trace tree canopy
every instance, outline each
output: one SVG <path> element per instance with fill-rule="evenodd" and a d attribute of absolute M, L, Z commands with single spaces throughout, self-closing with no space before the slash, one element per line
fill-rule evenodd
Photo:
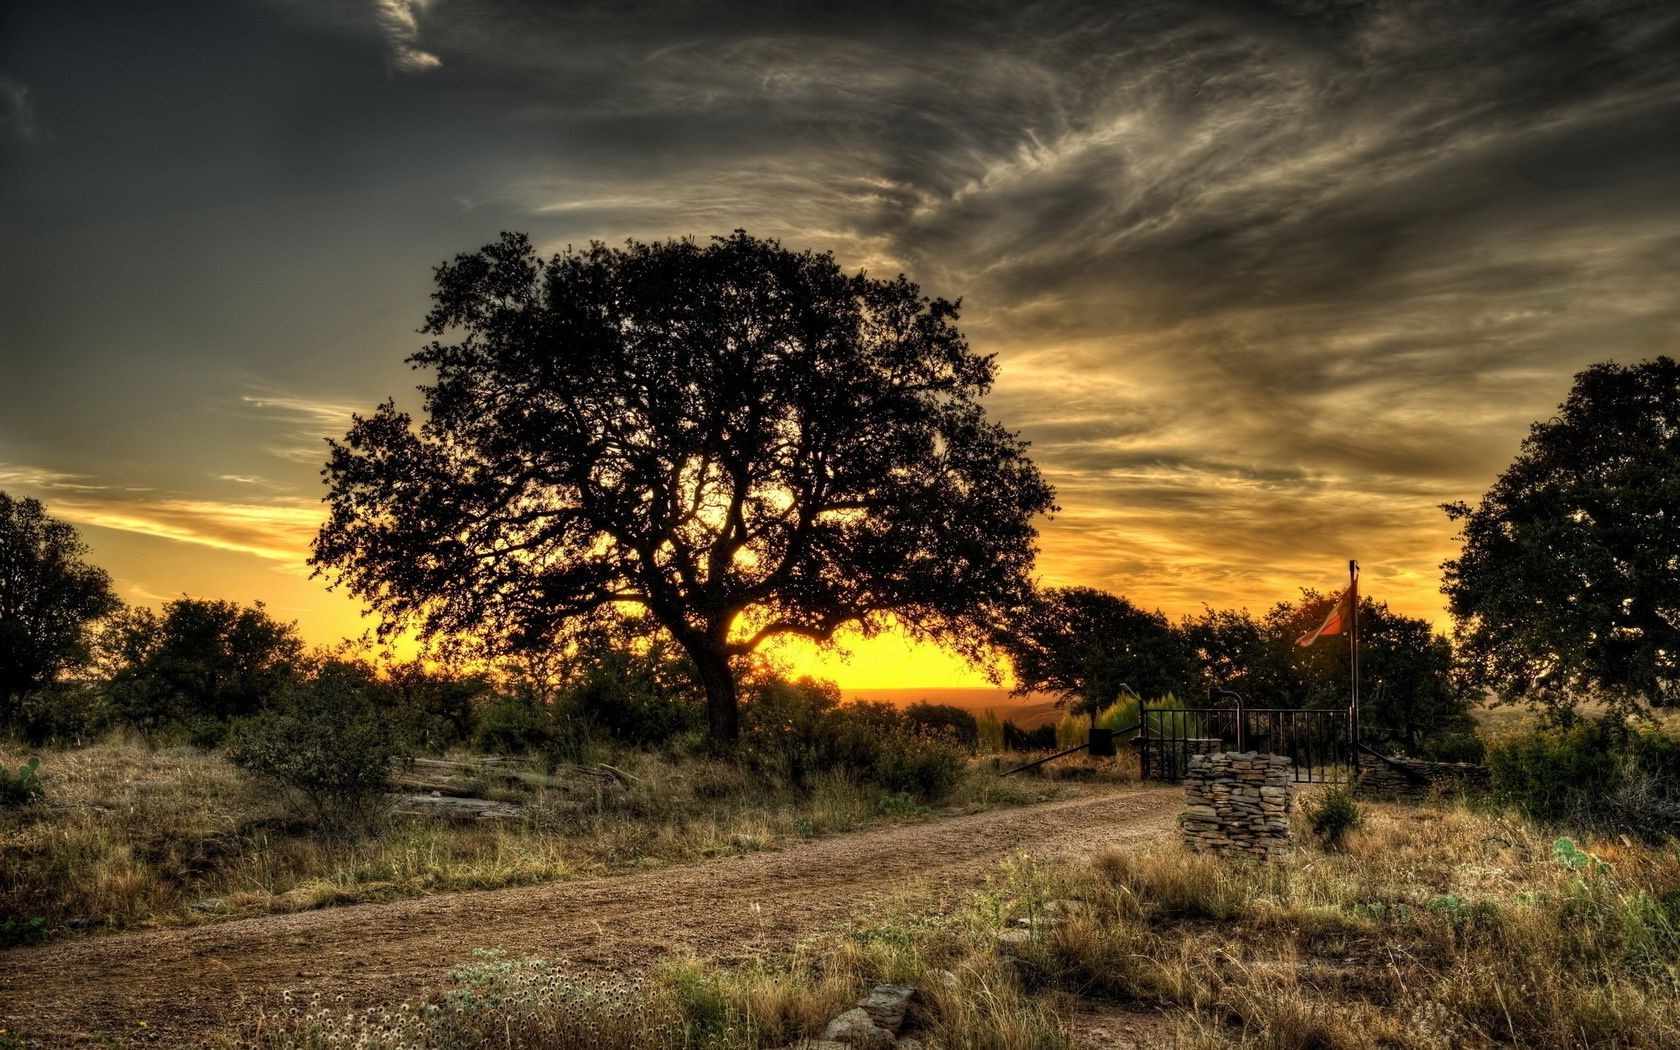
<path fill-rule="evenodd" d="M 247 608 L 232 602 L 184 597 L 165 604 L 161 614 L 135 608 L 115 621 L 107 643 L 118 666 L 109 681 L 113 705 L 126 721 L 149 732 L 170 724 L 224 723 L 256 712 L 269 705 L 298 671 L 304 647 L 293 625 L 274 620 L 260 603 Z"/>
<path fill-rule="evenodd" d="M 1080 712 L 1095 711 L 1120 697 L 1123 685 L 1149 698 L 1183 689 L 1195 676 L 1195 666 L 1184 638 L 1160 611 L 1146 612 L 1122 597 L 1092 587 L 1046 589 L 1018 610 L 995 641 L 1010 658 L 1019 692 L 1042 691 L 1053 693 Z"/>
<path fill-rule="evenodd" d="M 988 419 L 980 403 L 995 377 L 993 359 L 971 353 L 956 325 L 956 304 L 926 297 L 909 280 L 847 275 L 827 253 L 795 252 L 739 232 L 703 246 L 687 242 L 592 247 L 543 258 L 518 234 L 441 266 L 425 331 L 435 339 L 409 361 L 433 372 L 420 424 L 388 402 L 355 423 L 326 466 L 330 516 L 316 539 L 312 562 L 383 614 L 386 630 L 407 623 L 429 636 L 468 634 L 504 650 L 555 645 L 580 623 L 642 612 L 687 651 L 705 688 L 712 742 L 727 747 L 739 733 L 732 659 L 783 633 L 828 641 L 843 624 L 879 631 L 891 618 L 918 637 L 941 637 L 978 655 L 993 623 L 1025 593 L 1035 550 L 1034 516 L 1053 510 L 1053 495 L 1017 437 Z"/>
<path fill-rule="evenodd" d="M 1457 624 L 1460 652 L 1478 683 L 1494 688 L 1505 699 L 1525 698 L 1570 710 L 1579 697 L 1596 696 L 1625 711 L 1650 703 L 1667 706 L 1680 700 L 1680 391 L 1680 363 L 1662 357 L 1634 366 L 1600 363 L 1580 373 L 1556 416 L 1533 425 L 1516 458 L 1474 508 L 1463 502 L 1444 505 L 1449 517 L 1461 525 L 1462 554 L 1444 564 L 1444 591 Z"/>
<path fill-rule="evenodd" d="M 83 561 L 88 549 L 71 525 L 48 516 L 41 502 L 28 498 L 16 499 L 0 491 L 0 721 L 13 721 L 20 698 L 51 683 L 62 673 L 88 658 L 90 625 L 120 607 L 106 572 Z"/>

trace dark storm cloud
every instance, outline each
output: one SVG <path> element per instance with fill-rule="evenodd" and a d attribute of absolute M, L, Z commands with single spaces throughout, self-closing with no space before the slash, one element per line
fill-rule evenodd
<path fill-rule="evenodd" d="M 514 227 L 545 245 L 711 235 L 741 226 L 882 274 L 905 270 L 933 294 L 965 297 L 964 330 L 1002 366 L 993 414 L 1025 434 L 1060 489 L 1063 513 L 1044 534 L 1049 579 L 1098 583 L 1173 609 L 1282 597 L 1297 583 L 1331 585 L 1336 558 L 1357 553 L 1402 608 L 1431 615 L 1451 531 L 1435 504 L 1477 494 L 1510 458 L 1530 421 L 1550 414 L 1584 364 L 1674 351 L 1680 247 L 1680 9 L 1671 4 L 1450 2 L 857 4 L 521 3 L 504 0 L 317 0 L 200 6 L 187 34 L 130 13 L 74 26 L 49 5 L 0 29 L 0 139 L 54 129 L 0 195 L 0 218 L 38 258 L 0 272 L 27 293 L 5 304 L 33 351 L 15 367 L 37 426 L 0 444 L 15 467 L 86 474 L 43 411 L 77 368 L 97 405 L 145 389 L 142 429 L 195 418 L 200 440 L 177 440 L 182 472 L 251 490 L 253 478 L 309 496 L 306 462 L 323 412 L 369 404 L 410 384 L 395 362 L 413 344 L 430 263 Z M 70 245 L 104 244 L 91 269 L 110 294 L 90 304 Z M 223 531 L 209 499 L 178 501 L 166 526 L 198 507 Z M 65 324 L 65 302 L 88 308 Z"/>

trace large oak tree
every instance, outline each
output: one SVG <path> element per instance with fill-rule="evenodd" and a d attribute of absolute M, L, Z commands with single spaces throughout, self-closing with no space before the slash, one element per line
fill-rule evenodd
<path fill-rule="evenodd" d="M 1629 367 L 1605 362 L 1581 372 L 1556 417 L 1534 424 L 1517 457 L 1474 508 L 1463 502 L 1444 507 L 1461 528 L 1462 554 L 1444 564 L 1444 591 L 1458 625 L 1460 650 L 1478 682 L 1496 689 L 1507 699 L 1529 698 L 1570 709 L 1577 698 L 1593 694 L 1624 710 L 1680 701 L 1680 364 L 1669 357 Z"/>
<path fill-rule="evenodd" d="M 795 252 L 739 232 L 703 246 L 687 242 L 592 247 L 543 258 L 518 234 L 441 266 L 425 332 L 437 338 L 409 361 L 434 372 L 419 423 L 389 402 L 357 421 L 326 466 L 330 513 L 311 560 L 384 615 L 386 629 L 409 623 L 428 635 L 473 635 L 506 650 L 554 646 L 583 621 L 643 614 L 691 656 L 706 694 L 711 740 L 727 748 L 739 734 L 732 660 L 780 633 L 828 641 L 843 624 L 879 631 L 892 618 L 918 637 L 941 637 L 977 654 L 1002 612 L 1022 599 L 1035 552 L 1034 516 L 1052 510 L 1053 494 L 1016 437 L 987 418 L 979 402 L 994 380 L 993 360 L 971 353 L 956 326 L 956 305 L 922 296 L 913 283 L 843 273 L 830 255 Z"/>

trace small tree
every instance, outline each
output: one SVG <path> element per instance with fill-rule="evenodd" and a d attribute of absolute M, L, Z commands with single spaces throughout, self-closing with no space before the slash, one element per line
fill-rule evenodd
<path fill-rule="evenodd" d="M 423 391 L 426 420 L 418 426 L 390 402 L 356 422 L 325 468 L 330 511 L 311 560 L 382 614 L 386 631 L 411 623 L 427 636 L 470 635 L 502 651 L 557 646 L 582 624 L 644 612 L 688 654 L 706 695 L 709 736 L 717 748 L 733 747 L 740 721 L 731 661 L 779 634 L 827 641 L 847 623 L 871 633 L 894 621 L 918 637 L 942 637 L 979 658 L 992 623 L 1024 593 L 1035 550 L 1034 516 L 1052 509 L 1052 494 L 1017 438 L 986 418 L 979 401 L 994 380 L 993 360 L 968 352 L 951 302 L 925 298 L 910 282 L 844 274 L 829 255 L 792 252 L 740 232 L 705 247 L 685 242 L 590 249 L 542 259 L 518 234 L 441 267 L 425 331 L 438 338 L 409 361 L 436 374 Z"/>
<path fill-rule="evenodd" d="M 169 724 L 224 724 L 268 706 L 295 674 L 304 649 L 294 625 L 273 620 L 260 602 L 248 608 L 232 602 L 184 598 L 166 604 L 161 615 L 144 609 L 131 611 L 114 624 L 111 644 L 117 666 L 108 687 L 119 716 L 143 730 L 152 731 Z"/>
<path fill-rule="evenodd" d="M 0 491 L 0 724 L 15 725 L 23 697 L 54 682 L 61 674 L 88 660 L 91 625 L 121 607 L 105 571 L 83 562 L 88 549 L 70 524 L 48 517 L 42 504 L 34 499 L 15 499 Z"/>
<path fill-rule="evenodd" d="M 336 832 L 362 831 L 378 823 L 385 811 L 385 798 L 391 766 L 408 758 L 408 744 L 395 724 L 391 710 L 380 702 L 383 692 L 368 666 L 326 659 L 310 675 L 289 681 L 273 705 L 236 725 L 230 737 L 229 760 L 250 774 L 280 786 L 301 800 L 324 828 Z"/>
<path fill-rule="evenodd" d="M 1598 695 L 1624 714 L 1648 703 L 1665 706 L 1680 702 L 1680 390 L 1680 364 L 1666 356 L 1630 368 L 1606 362 L 1581 372 L 1556 417 L 1534 424 L 1516 459 L 1474 508 L 1463 502 L 1445 505 L 1449 517 L 1461 525 L 1462 554 L 1444 564 L 1444 591 L 1457 624 L 1459 650 L 1476 683 L 1494 688 L 1506 700 L 1526 697 L 1568 712 L 1582 695 Z"/>

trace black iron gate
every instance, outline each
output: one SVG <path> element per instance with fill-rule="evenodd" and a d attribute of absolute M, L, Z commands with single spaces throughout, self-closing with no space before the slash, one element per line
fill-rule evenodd
<path fill-rule="evenodd" d="M 1357 769 L 1356 727 L 1350 709 L 1247 708 L 1239 704 L 1225 707 L 1186 708 L 1142 706 L 1136 742 L 1144 778 L 1177 782 L 1183 778 L 1192 755 L 1225 751 L 1253 751 L 1288 756 L 1295 782 L 1346 782 Z"/>

